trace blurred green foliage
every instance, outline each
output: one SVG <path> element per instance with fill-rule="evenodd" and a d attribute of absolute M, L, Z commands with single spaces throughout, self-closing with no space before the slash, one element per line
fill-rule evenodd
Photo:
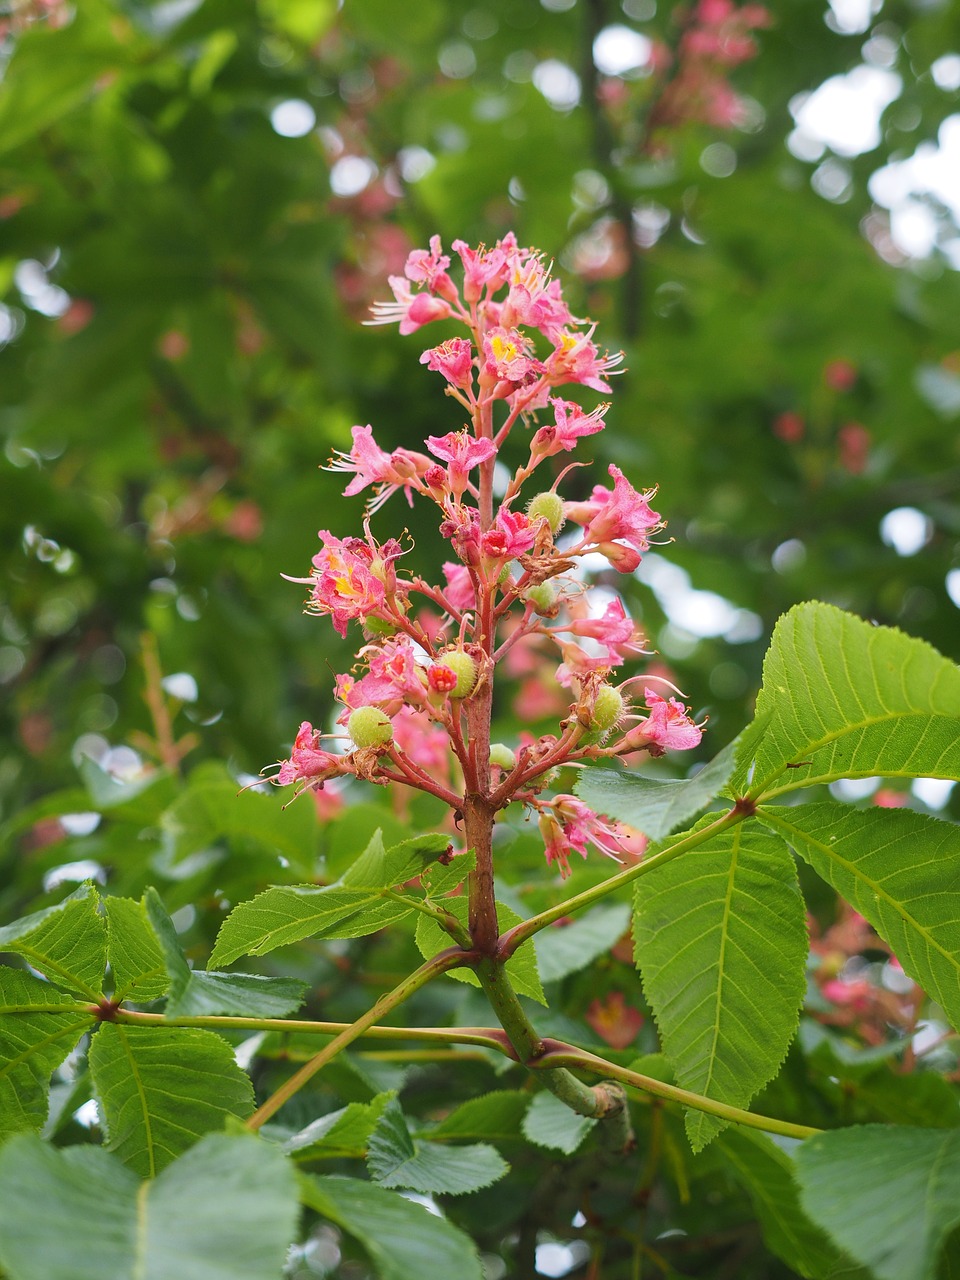
<path fill-rule="evenodd" d="M 740 129 L 691 124 L 652 135 L 650 76 L 601 74 L 592 58 L 595 38 L 614 24 L 674 46 L 684 14 L 672 0 L 424 0 L 400 10 L 394 0 L 81 0 L 74 9 L 16 3 L 8 17 L 0 100 L 0 694 L 0 908 L 6 920 L 62 898 L 65 860 L 106 869 L 112 892 L 135 898 L 158 881 L 191 958 L 205 959 L 225 910 L 271 883 L 301 883 L 319 855 L 334 879 L 380 826 L 389 844 L 406 830 L 375 798 L 318 830 L 305 801 L 281 815 L 278 798 L 246 797 L 256 820 L 209 824 L 243 776 L 284 755 L 301 718 L 322 723 L 353 650 L 324 623 L 300 615 L 301 589 L 280 576 L 305 574 L 321 526 L 342 537 L 359 531 L 361 502 L 341 499 L 343 479 L 319 469 L 367 421 L 388 450 L 461 425 L 418 357 L 425 342 L 362 326 L 369 304 L 431 234 L 490 243 L 510 228 L 555 260 L 574 310 L 597 319 L 601 345 L 627 352 L 604 435 L 591 442 L 596 478 L 615 460 L 638 487 L 656 484 L 673 539 L 623 591 L 694 708 L 710 716 L 707 759 L 746 724 L 772 624 L 794 602 L 815 597 L 924 637 L 959 658 L 958 615 L 945 579 L 960 563 L 960 313 L 956 275 L 940 252 L 917 262 L 899 256 L 866 184 L 874 170 L 933 139 L 960 96 L 935 84 L 930 64 L 960 46 L 960 11 L 951 3 L 888 0 L 863 31 L 845 33 L 819 2 L 784 0 L 732 81 L 751 104 Z M 487 1249 L 527 1257 L 540 1229 L 564 1236 L 587 1182 L 599 1217 L 632 1231 L 675 1232 L 664 1274 L 793 1276 L 759 1247 L 753 1216 L 777 1240 L 762 1194 L 776 1157 L 730 1135 L 728 1159 L 689 1156 L 678 1114 L 635 1107 L 642 1149 L 657 1151 L 648 1171 L 591 1160 L 570 1180 L 510 1122 L 502 1142 L 516 1177 L 445 1207 Z M 883 1057 L 845 1057 L 846 1043 L 812 1023 L 759 1106 L 826 1125 L 903 1117 L 944 1127 L 955 1111 L 954 1094 L 933 1074 L 894 1078 Z M 799 95 L 879 54 L 903 81 L 872 152 L 804 162 L 786 147 Z M 291 1129 L 344 1101 L 367 1104 L 407 1080 L 410 1107 L 426 1116 L 497 1084 L 481 1053 L 461 1063 L 454 1096 L 443 1068 L 402 1069 L 388 1059 L 344 1058 L 286 1116 Z M 379 935 L 336 949 L 301 948 L 292 969 L 313 984 L 313 1014 L 351 1019 L 418 956 L 410 936 Z M 565 976 L 552 1032 L 591 1044 L 584 1011 L 637 983 L 628 959 L 613 955 Z M 541 848 L 525 826 L 501 832 L 526 910 L 546 907 Z M 479 997 L 449 982 L 422 992 L 410 1006 L 413 1021 L 488 1021 Z M 444 551 L 435 529 L 396 497 L 373 521 L 381 537 L 409 526 L 419 566 L 436 571 Z M 126 787 L 108 776 L 123 746 L 170 765 L 165 719 L 185 751 L 186 789 L 169 769 Z M 904 506 L 927 518 L 924 544 L 904 556 L 880 537 L 883 516 Z M 266 1048 L 257 1088 L 269 1092 L 307 1050 L 291 1039 Z M 580 89 L 577 102 L 552 103 L 535 81 L 547 65 Z M 664 1069 L 650 1018 L 624 1062 L 646 1053 L 648 1073 Z M 91 809 L 103 815 L 91 832 L 56 821 Z M 834 200 L 817 193 L 826 162 L 841 176 Z M 575 868 L 574 891 L 605 873 L 591 865 Z M 421 800 L 411 816 L 429 828 L 437 815 Z M 84 1140 L 67 1110 L 60 1137 Z M 657 1162 L 671 1175 L 650 1191 Z M 957 231 L 936 209 L 945 242 Z M 502 737 L 517 728 L 503 705 Z"/>

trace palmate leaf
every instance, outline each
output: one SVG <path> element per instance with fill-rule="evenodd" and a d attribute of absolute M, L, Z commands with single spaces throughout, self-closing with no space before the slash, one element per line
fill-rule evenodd
<path fill-rule="evenodd" d="M 767 1247 L 806 1280 L 824 1280 L 835 1273 L 845 1260 L 823 1230 L 812 1222 L 803 1211 L 800 1204 L 800 1192 L 792 1159 L 767 1136 L 744 1128 L 730 1128 L 717 1139 L 716 1152 L 748 1193 L 753 1204 Z"/>
<path fill-rule="evenodd" d="M 87 1030 L 96 1025 L 93 1016 L 77 1011 L 73 999 L 48 983 L 26 972 L 0 966 L 0 1143 L 17 1131 L 38 1130 L 47 1119 L 50 1078 Z"/>
<path fill-rule="evenodd" d="M 339 1176 L 301 1176 L 301 1197 L 305 1204 L 355 1238 L 367 1252 L 380 1280 L 423 1280 L 427 1277 L 454 1277 L 458 1280 L 482 1280 L 481 1266 L 472 1240 L 452 1224 L 394 1192 L 366 1182 Z"/>
<path fill-rule="evenodd" d="M 780 1067 L 797 1026 L 799 1007 L 804 994 L 807 945 L 805 910 L 792 857 L 784 843 L 754 823 L 733 826 L 646 876 L 637 886 L 634 934 L 637 960 L 648 998 L 656 1016 L 665 1050 L 681 1086 L 722 1102 L 743 1107 Z M 725 1126 L 722 1120 L 691 1110 L 686 1115 L 687 1134 L 697 1151 Z"/>
<path fill-rule="evenodd" d="M 0 1153 L 0 1262 L 11 1280 L 105 1280 L 133 1276 L 140 1280 L 276 1280 L 295 1230 L 298 1212 L 295 1175 L 287 1158 L 276 1147 L 248 1136 L 209 1135 L 150 1183 L 140 1183 L 134 1174 L 103 1149 L 80 1145 L 61 1151 L 25 1135 L 13 1139 Z"/>
<path fill-rule="evenodd" d="M 237 1065 L 230 1044 L 220 1036 L 205 1030 L 135 1026 L 106 1023 L 93 1038 L 88 1058 L 109 1148 L 139 1175 L 152 1178 L 205 1134 L 222 1129 L 228 1116 L 246 1117 L 254 1110 L 253 1086 Z"/>
<path fill-rule="evenodd" d="M 867 919 L 892 948 L 905 970 L 941 1005 L 954 1027 L 960 1027 L 960 827 L 908 810 L 859 810 L 829 803 L 794 806 L 761 806 L 756 815 L 765 825 L 785 838 L 810 865 Z"/>
<path fill-rule="evenodd" d="M 757 700 L 755 723 L 741 737 L 729 793 L 768 799 L 794 789 L 840 778 L 885 775 L 960 778 L 960 669 L 924 642 L 887 627 L 876 627 L 830 605 L 813 602 L 794 607 L 778 621 L 764 661 L 763 684 Z"/>
<path fill-rule="evenodd" d="M 108 940 L 108 958 L 114 983 L 113 999 L 145 1003 L 162 997 L 169 988 L 171 980 L 159 942 L 149 920 L 143 903 L 132 899 L 110 896 L 104 900 Z"/>
<path fill-rule="evenodd" d="M 238 796 L 236 782 L 223 768 L 207 765 L 196 771 L 185 789 L 163 813 L 160 823 L 169 853 L 175 862 L 222 839 L 250 840 L 283 857 L 305 878 L 313 874 L 320 829 L 309 806 L 295 806 L 286 812 L 279 797 L 247 791 Z"/>
<path fill-rule="evenodd" d="M 455 1109 L 431 1130 L 431 1137 L 438 1138 L 485 1139 L 491 1142 L 509 1142 L 519 1140 L 522 1136 L 521 1123 L 531 1100 L 531 1094 L 521 1090 L 498 1090 L 468 1100 Z"/>
<path fill-rule="evenodd" d="M 597 1123 L 595 1118 L 576 1114 L 554 1094 L 545 1091 L 535 1095 L 526 1111 L 522 1123 L 523 1135 L 532 1143 L 538 1146 L 572 1155 Z"/>
<path fill-rule="evenodd" d="M 306 1159 L 364 1157 L 368 1141 L 385 1109 L 397 1095 L 392 1091 L 379 1094 L 368 1103 L 352 1102 L 345 1107 L 320 1117 L 284 1141 L 283 1150 L 289 1154 L 296 1154 L 297 1159 Z"/>
<path fill-rule="evenodd" d="M 869 1125 L 823 1133 L 807 1140 L 796 1150 L 796 1167 L 804 1210 L 846 1252 L 869 1269 L 876 1280 L 932 1280 L 937 1274 L 937 1258 L 949 1234 L 960 1224 L 960 1131 Z"/>
<path fill-rule="evenodd" d="M 390 1188 L 407 1188 L 423 1194 L 445 1194 L 457 1196 L 474 1192 L 499 1180 L 509 1171 L 509 1167 L 493 1146 L 486 1143 L 475 1143 L 461 1147 L 451 1147 L 433 1142 L 426 1138 L 412 1138 L 398 1101 L 391 1099 L 368 1140 L 367 1165 L 373 1178 L 382 1186 Z"/>
<path fill-rule="evenodd" d="M 221 1015 L 264 1018 L 283 1017 L 294 1011 L 302 1003 L 307 984 L 297 979 L 246 974 L 195 971 L 190 968 L 183 954 L 175 928 L 159 896 L 153 888 L 148 888 L 144 896 L 144 912 L 158 947 L 168 977 L 169 993 L 165 1015 L 170 1018 Z"/>
<path fill-rule="evenodd" d="M 600 956 L 606 954 L 626 932 L 630 923 L 630 907 L 625 903 L 612 903 L 598 906 L 578 917 L 570 923 L 541 931 L 535 938 L 535 947 L 542 982 L 552 982 L 585 969 Z"/>
<path fill-rule="evenodd" d="M 659 841 L 702 811 L 724 786 L 731 775 L 737 742 L 726 746 L 715 758 L 691 778 L 679 780 L 647 777 L 636 773 L 597 768 L 586 770 L 575 785 L 576 793 L 597 812 L 626 823 L 645 833 L 652 840 Z"/>
<path fill-rule="evenodd" d="M 243 954 L 262 955 L 278 947 L 310 938 L 349 938 L 365 936 L 406 917 L 413 908 L 407 904 L 384 898 L 383 892 L 416 877 L 448 848 L 448 838 L 432 834 L 403 842 L 385 850 L 381 834 L 377 830 L 366 849 L 335 884 L 321 887 L 313 886 L 274 887 L 235 908 L 222 924 L 208 968 L 231 963 Z"/>
<path fill-rule="evenodd" d="M 58 985 L 94 1002 L 100 999 L 106 960 L 106 930 L 104 921 L 98 912 L 98 896 L 90 884 L 80 887 L 57 905 L 22 918 L 0 930 L 0 951 L 21 955 L 34 968 Z"/>

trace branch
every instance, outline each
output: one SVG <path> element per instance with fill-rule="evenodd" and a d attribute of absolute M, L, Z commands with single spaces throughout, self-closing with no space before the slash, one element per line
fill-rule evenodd
<path fill-rule="evenodd" d="M 526 1064 L 532 1068 L 550 1071 L 557 1067 L 572 1067 L 602 1075 L 657 1097 L 676 1102 L 722 1119 L 766 1132 L 801 1140 L 811 1137 L 821 1132 L 818 1128 L 796 1124 L 749 1112 L 690 1091 L 655 1079 L 616 1065 L 596 1055 L 553 1040 L 544 1041 L 545 1052 L 537 1062 Z"/>
<path fill-rule="evenodd" d="M 407 977 L 390 992 L 381 997 L 369 1011 L 337 1036 L 268 1098 L 246 1122 L 247 1128 L 256 1131 L 269 1119 L 324 1066 L 373 1025 L 381 1016 L 390 1011 L 435 977 L 452 969 L 469 963 L 473 957 L 459 948 L 450 948 L 434 957 Z"/>

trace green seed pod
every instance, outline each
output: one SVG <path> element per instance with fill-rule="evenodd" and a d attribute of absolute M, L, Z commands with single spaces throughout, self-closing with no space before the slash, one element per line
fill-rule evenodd
<path fill-rule="evenodd" d="M 383 711 L 372 706 L 366 706 L 353 711 L 347 722 L 348 733 L 359 749 L 364 749 L 389 744 L 393 739 L 393 729 L 391 720 Z"/>
<path fill-rule="evenodd" d="M 558 534 L 565 522 L 564 509 L 564 502 L 555 491 L 544 491 L 534 496 L 527 505 L 527 513 L 531 519 L 546 518 L 553 535 Z"/>
<path fill-rule="evenodd" d="M 514 751 L 506 744 L 497 742 L 498 743 L 491 743 L 489 759 L 491 765 L 495 765 L 505 770 L 512 769 L 516 763 L 516 756 Z"/>
<path fill-rule="evenodd" d="M 467 697 L 474 689 L 477 679 L 477 665 L 473 658 L 463 650 L 454 649 L 441 654 L 439 658 L 439 663 L 453 672 L 456 677 L 456 684 L 449 692 L 449 697 L 460 699 Z"/>
<path fill-rule="evenodd" d="M 593 707 L 590 725 L 591 729 L 606 732 L 614 727 L 623 713 L 624 703 L 623 696 L 617 688 L 609 685 L 603 685 L 599 690 Z"/>
<path fill-rule="evenodd" d="M 543 615 L 548 615 L 556 612 L 558 597 L 558 590 L 552 581 L 546 581 L 528 588 L 523 594 L 523 598 L 531 603 L 536 613 Z"/>

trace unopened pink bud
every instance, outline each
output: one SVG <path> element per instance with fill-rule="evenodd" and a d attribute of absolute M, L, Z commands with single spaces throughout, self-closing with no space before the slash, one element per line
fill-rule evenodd
<path fill-rule="evenodd" d="M 607 558 L 613 568 L 622 573 L 629 573 L 634 571 L 640 564 L 642 557 L 640 552 L 634 548 L 615 542 L 601 543 L 596 549 Z"/>

